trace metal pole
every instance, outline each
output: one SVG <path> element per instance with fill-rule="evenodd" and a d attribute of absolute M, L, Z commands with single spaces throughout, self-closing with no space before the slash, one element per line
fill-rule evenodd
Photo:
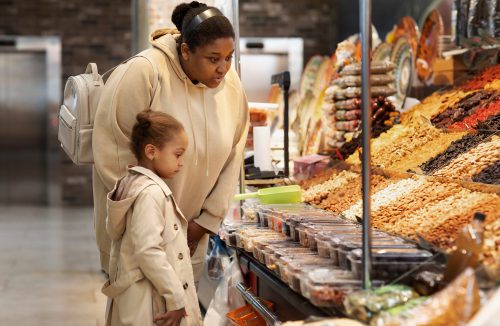
<path fill-rule="evenodd" d="M 267 325 L 271 325 L 272 326 L 276 325 L 280 325 L 281 323 L 277 317 L 277 316 L 272 313 L 265 305 L 261 303 L 259 299 L 254 296 L 248 289 L 246 289 L 243 283 L 239 282 L 236 286 L 236 289 L 241 293 L 243 297 L 254 309 L 258 311 L 261 316 L 265 319 Z"/>
<path fill-rule="evenodd" d="M 371 173 L 370 150 L 371 128 L 372 117 L 371 110 L 370 68 L 371 36 L 371 0 L 360 0 L 360 27 L 362 50 L 362 150 L 362 186 L 363 208 L 363 237 L 362 241 L 363 253 L 363 260 L 362 264 L 363 268 L 363 288 L 367 289 L 371 288 L 371 281 L 370 277 L 371 271 L 371 217 L 370 213 L 371 209 L 371 195 L 370 191 Z"/>
<path fill-rule="evenodd" d="M 232 0 L 233 18 L 233 26 L 235 34 L 235 46 L 234 53 L 235 67 L 236 71 L 241 79 L 240 54 L 240 44 L 239 21 L 239 0 Z M 245 180 L 244 156 L 240 168 L 239 185 L 240 187 L 239 192 L 244 194 L 246 189 Z M 240 205 L 240 216 L 243 217 L 243 211 Z"/>
<path fill-rule="evenodd" d="M 286 70 L 283 77 L 283 85 L 282 85 L 284 93 L 284 162 L 284 173 L 286 178 L 290 177 L 289 166 L 289 91 L 291 82 L 290 73 Z"/>
<path fill-rule="evenodd" d="M 233 13 L 233 26 L 235 34 L 235 49 L 234 53 L 235 63 L 235 68 L 239 76 L 241 77 L 240 60 L 240 38 L 239 17 L 239 0 L 234 0 L 232 1 Z"/>

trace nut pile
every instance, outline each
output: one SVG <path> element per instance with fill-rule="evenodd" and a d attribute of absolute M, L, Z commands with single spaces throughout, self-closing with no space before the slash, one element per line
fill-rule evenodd
<path fill-rule="evenodd" d="M 496 162 L 489 166 L 485 168 L 480 172 L 472 177 L 472 181 L 477 182 L 488 184 L 494 184 L 499 185 L 500 183 L 500 160 L 497 160 Z"/>
<path fill-rule="evenodd" d="M 348 171 L 343 171 L 334 177 L 322 183 L 312 186 L 303 193 L 303 199 L 306 203 L 310 203 L 315 204 L 320 203 L 323 199 L 327 197 L 330 192 L 342 187 L 348 183 L 352 179 L 356 178 L 358 175 L 355 173 Z"/>
<path fill-rule="evenodd" d="M 444 151 L 438 155 L 430 159 L 421 165 L 419 166 L 425 174 L 430 174 L 437 170 L 446 165 L 461 154 L 475 147 L 489 137 L 489 134 L 480 133 L 478 134 L 470 134 L 466 135 L 458 140 L 452 142 L 450 146 Z"/>
<path fill-rule="evenodd" d="M 419 188 L 425 181 L 421 178 L 416 178 L 414 179 L 404 179 L 394 183 L 389 184 L 386 188 L 372 194 L 372 201 L 371 208 L 372 212 L 376 212 L 379 208 L 390 204 L 397 201 L 401 197 L 410 193 L 417 188 Z M 362 200 L 358 200 L 355 204 L 348 209 L 343 212 L 342 215 L 349 220 L 356 221 L 356 217 L 362 217 Z"/>
<path fill-rule="evenodd" d="M 334 191 L 330 191 L 327 197 L 319 203 L 317 205 L 318 207 L 338 214 L 347 209 L 359 200 L 361 200 L 362 195 L 361 190 L 361 176 L 358 176 L 351 180 L 344 186 Z M 372 193 L 387 187 L 391 183 L 396 181 L 379 175 L 372 175 L 371 186 L 372 184 Z"/>
<path fill-rule="evenodd" d="M 494 136 L 488 141 L 482 143 L 457 157 L 444 167 L 434 172 L 433 175 L 438 176 L 454 178 L 470 178 L 479 173 L 488 166 L 495 164 L 499 157 L 500 149 L 500 136 Z"/>

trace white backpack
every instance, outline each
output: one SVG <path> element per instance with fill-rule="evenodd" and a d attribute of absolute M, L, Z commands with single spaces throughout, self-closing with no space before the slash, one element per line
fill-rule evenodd
<path fill-rule="evenodd" d="M 92 149 L 92 136 L 94 120 L 99 101 L 104 85 L 103 77 L 113 71 L 117 66 L 113 67 L 101 76 L 95 63 L 88 63 L 85 73 L 75 76 L 69 77 L 65 85 L 63 102 L 59 112 L 59 121 L 58 138 L 62 147 L 70 159 L 76 164 L 94 164 Z M 153 68 L 154 75 L 153 94 L 155 94 L 158 83 L 158 70 L 154 61 L 146 50 L 120 63 L 122 64 L 136 57 L 143 57 L 150 61 Z"/>

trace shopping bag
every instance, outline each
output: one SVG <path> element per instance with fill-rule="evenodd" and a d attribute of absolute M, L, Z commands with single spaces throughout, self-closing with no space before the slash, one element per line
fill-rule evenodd
<path fill-rule="evenodd" d="M 227 326 L 231 325 L 229 320 L 226 316 L 227 313 L 237 308 L 245 305 L 245 301 L 240 293 L 236 288 L 236 284 L 243 281 L 243 276 L 241 272 L 236 254 L 233 254 L 231 261 L 224 271 L 224 273 L 218 285 L 213 298 L 206 313 L 204 320 L 204 325 L 209 326 Z"/>

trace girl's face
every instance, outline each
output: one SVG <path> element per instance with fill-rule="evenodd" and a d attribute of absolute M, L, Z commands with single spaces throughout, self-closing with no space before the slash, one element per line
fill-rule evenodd
<path fill-rule="evenodd" d="M 182 65 L 185 72 L 192 81 L 197 81 L 202 83 L 209 88 L 216 88 L 222 81 L 229 70 L 231 65 L 234 49 L 234 40 L 230 37 L 225 38 L 219 38 L 212 42 L 206 45 L 197 47 L 194 52 L 190 50 L 186 43 L 181 43 Z"/>
<path fill-rule="evenodd" d="M 167 179 L 171 179 L 179 172 L 183 165 L 183 157 L 188 145 L 188 139 L 186 134 L 184 131 L 165 144 L 161 149 L 151 144 L 147 144 L 145 148 L 146 155 L 151 161 L 151 165 L 149 168 L 162 178 Z"/>

